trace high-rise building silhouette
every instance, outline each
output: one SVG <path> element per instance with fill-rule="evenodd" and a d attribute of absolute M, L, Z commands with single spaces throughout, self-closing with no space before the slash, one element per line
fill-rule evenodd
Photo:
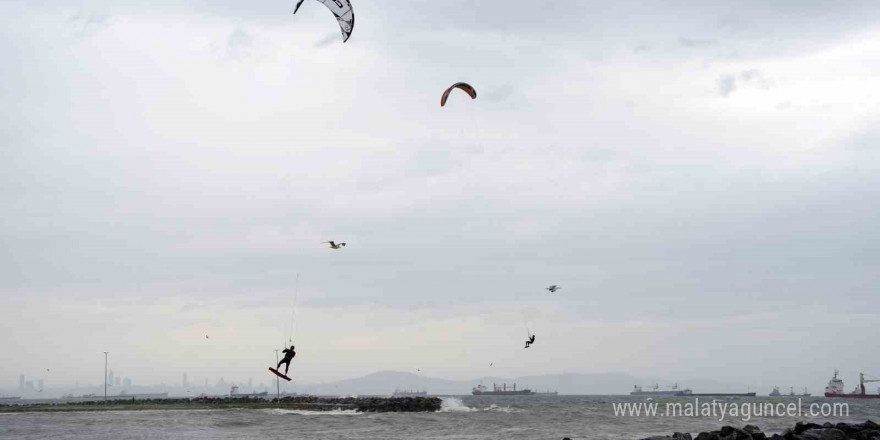
<path fill-rule="evenodd" d="M 182 383 L 182 387 L 187 388 L 189 387 L 187 373 L 184 372 L 183 374 Z"/>
<path fill-rule="evenodd" d="M 19 378 L 19 390 L 22 391 L 25 389 L 25 375 L 23 374 L 21 374 Z"/>
<path fill-rule="evenodd" d="M 114 382 L 114 374 L 113 370 L 109 370 L 109 375 L 107 379 L 107 383 L 112 386 Z"/>
<path fill-rule="evenodd" d="M 38 390 L 42 391 L 44 388 L 44 383 L 43 379 L 39 379 L 37 383 L 38 389 Z"/>
<path fill-rule="evenodd" d="M 117 387 L 121 386 L 121 382 L 122 378 L 120 377 L 115 377 L 115 383 L 114 383 Z"/>
<path fill-rule="evenodd" d="M 126 377 L 125 379 L 124 377 L 123 384 L 124 388 L 128 389 L 131 388 L 132 384 L 132 382 L 130 378 Z"/>

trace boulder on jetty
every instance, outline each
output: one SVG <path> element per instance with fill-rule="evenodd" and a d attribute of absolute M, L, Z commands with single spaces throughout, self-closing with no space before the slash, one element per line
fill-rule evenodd
<path fill-rule="evenodd" d="M 671 436 L 659 436 L 651 437 L 641 440 L 880 440 L 880 425 L 869 420 L 863 423 L 855 424 L 839 423 L 835 424 L 827 423 L 821 425 L 814 423 L 808 423 L 798 422 L 794 427 L 786 429 L 782 434 L 774 434 L 769 437 L 756 426 L 750 425 L 740 428 L 725 426 L 716 431 L 702 432 L 692 439 L 691 435 L 687 433 L 675 433 Z"/>

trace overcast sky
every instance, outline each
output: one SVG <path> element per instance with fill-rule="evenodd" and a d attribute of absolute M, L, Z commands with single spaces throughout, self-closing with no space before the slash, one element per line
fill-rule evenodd
<path fill-rule="evenodd" d="M 706 377 L 759 385 L 808 386 L 816 393 L 839 367 L 850 389 L 858 371 L 880 375 L 880 231 L 880 7 L 870 1 L 594 1 L 556 2 L 429 0 L 355 1 L 356 29 L 345 45 L 329 10 L 309 0 L 294 17 L 292 1 L 186 0 L 0 1 L 0 353 L 0 383 L 13 385 L 22 373 L 54 383 L 102 382 L 103 351 L 110 351 L 111 369 L 140 383 L 226 377 L 260 377 L 291 332 L 299 353 L 293 368 L 302 383 L 333 380 L 389 369 L 464 380 L 475 376 L 614 371 L 671 378 Z M 472 83 L 479 95 L 475 101 L 456 91 L 442 109 L 439 94 L 457 80 Z M 533 348 L 521 349 L 528 329 L 538 335 Z M 346 241 L 345 250 L 331 251 L 324 240 Z M 564 288 L 553 295 L 541 289 L 552 283 Z"/>

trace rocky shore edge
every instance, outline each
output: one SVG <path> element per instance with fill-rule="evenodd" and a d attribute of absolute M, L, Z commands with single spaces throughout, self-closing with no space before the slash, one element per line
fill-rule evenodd
<path fill-rule="evenodd" d="M 646 438 L 641 440 L 880 440 L 880 425 L 870 420 L 863 423 L 854 424 L 840 423 L 835 424 L 829 423 L 822 424 L 799 422 L 793 427 L 787 429 L 781 434 L 766 435 L 755 425 L 747 425 L 742 428 L 738 428 L 730 426 L 725 426 L 716 431 L 702 432 L 695 437 L 688 433 L 675 433 L 670 436 L 655 436 Z"/>
<path fill-rule="evenodd" d="M 25 403 L 0 405 L 0 413 L 21 412 L 107 411 L 154 410 L 229 409 L 233 408 L 256 409 L 280 409 L 317 411 L 350 410 L 361 412 L 434 412 L 440 410 L 442 401 L 436 397 L 342 397 L 338 398 L 310 396 L 304 397 L 283 397 L 279 399 L 265 399 L 248 397 L 238 398 L 205 397 L 191 398 L 143 399 L 79 402 L 29 404 Z"/>

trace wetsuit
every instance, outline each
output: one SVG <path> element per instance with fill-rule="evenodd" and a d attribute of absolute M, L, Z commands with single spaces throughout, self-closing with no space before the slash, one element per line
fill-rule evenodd
<path fill-rule="evenodd" d="M 284 353 L 284 358 L 280 360 L 275 369 L 280 369 L 281 364 L 285 364 L 285 374 L 286 376 L 289 369 L 290 363 L 297 353 L 294 350 L 294 346 L 292 346 L 288 349 L 284 349 L 282 352 Z"/>

